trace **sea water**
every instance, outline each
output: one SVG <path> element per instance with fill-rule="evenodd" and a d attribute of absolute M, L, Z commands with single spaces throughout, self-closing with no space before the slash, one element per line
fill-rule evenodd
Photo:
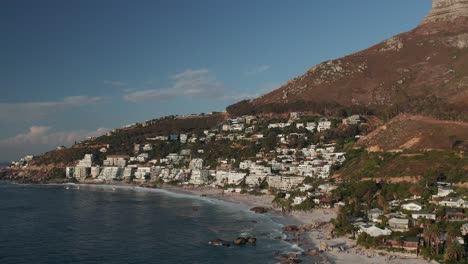
<path fill-rule="evenodd" d="M 281 231 L 282 225 L 269 216 L 256 214 L 242 206 L 204 197 L 174 193 L 158 190 L 133 187 L 93 186 L 79 185 L 28 185 L 0 184 L 0 263 L 163 263 L 277 263 L 279 254 L 291 251 L 291 245 L 276 238 L 283 235 Z M 217 238 L 231 240 L 241 236 L 256 236 L 257 245 L 232 246 L 228 248 L 209 245 L 209 241 Z"/>

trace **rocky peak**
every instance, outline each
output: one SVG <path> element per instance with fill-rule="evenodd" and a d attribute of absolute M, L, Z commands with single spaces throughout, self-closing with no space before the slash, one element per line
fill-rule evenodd
<path fill-rule="evenodd" d="M 460 17 L 468 17 L 468 0 L 433 0 L 432 8 L 428 16 L 423 20 L 422 24 L 439 21 L 450 20 Z"/>

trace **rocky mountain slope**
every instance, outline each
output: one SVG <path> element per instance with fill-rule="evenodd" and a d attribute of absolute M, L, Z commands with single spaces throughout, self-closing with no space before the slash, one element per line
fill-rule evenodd
<path fill-rule="evenodd" d="M 458 0 L 435 0 L 433 9 L 416 29 L 393 37 L 363 51 L 338 59 L 327 61 L 314 66 L 302 75 L 291 80 L 277 90 L 249 102 L 238 103 L 244 111 L 258 113 L 262 112 L 300 110 L 304 111 L 324 109 L 331 114 L 342 112 L 372 113 L 385 118 L 391 118 L 402 112 L 428 115 L 441 119 L 468 120 L 468 1 Z M 229 108 L 236 109 L 236 105 Z"/>

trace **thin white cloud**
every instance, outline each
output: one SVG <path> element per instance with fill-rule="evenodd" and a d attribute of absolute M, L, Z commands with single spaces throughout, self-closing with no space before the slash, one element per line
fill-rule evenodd
<path fill-rule="evenodd" d="M 115 86 L 125 86 L 128 84 L 126 83 L 121 81 L 117 81 L 113 80 L 114 81 L 106 80 L 104 81 L 103 82 L 103 83 L 108 85 Z"/>
<path fill-rule="evenodd" d="M 216 97 L 223 93 L 225 89 L 222 83 L 216 79 L 216 76 L 206 69 L 189 70 L 176 74 L 170 77 L 173 82 L 172 86 L 168 88 L 141 90 L 132 91 L 127 93 L 123 96 L 124 100 L 134 102 L 148 100 L 155 100 L 173 97 L 182 97 L 186 96 L 197 97 Z"/>
<path fill-rule="evenodd" d="M 258 66 L 251 70 L 245 73 L 248 75 L 254 75 L 262 73 L 268 71 L 271 67 L 271 65 L 262 65 Z"/>
<path fill-rule="evenodd" d="M 234 101 L 240 101 L 248 99 L 252 99 L 257 97 L 260 95 L 258 94 L 239 94 L 237 95 L 226 95 L 222 97 L 223 100 Z"/>
<path fill-rule="evenodd" d="M 71 131 L 52 131 L 51 127 L 45 126 L 32 126 L 28 131 L 24 133 L 20 133 L 12 137 L 0 140 L 0 146 L 19 146 L 44 145 L 49 146 L 70 145 L 77 141 L 83 140 L 88 137 L 94 137 L 102 135 L 108 132 L 111 129 L 105 128 L 100 128 L 91 131 L 87 130 Z"/>
<path fill-rule="evenodd" d="M 225 95 L 221 98 L 224 100 L 233 101 L 239 101 L 249 99 L 253 99 L 261 96 L 274 90 L 280 86 L 279 84 L 275 83 L 268 83 L 256 89 L 253 89 L 251 93 L 241 93 L 237 94 Z"/>
<path fill-rule="evenodd" d="M 53 112 L 59 112 L 69 108 L 77 107 L 94 104 L 99 102 L 103 100 L 103 97 L 81 96 L 69 96 L 57 101 L 32 102 L 20 103 L 0 103 L 0 120 L 21 119 L 32 119 L 44 117 Z"/>
<path fill-rule="evenodd" d="M 95 130 L 63 131 L 53 131 L 51 127 L 45 126 L 32 126 L 29 130 L 23 133 L 20 133 L 14 136 L 0 140 L 0 149 L 2 149 L 0 156 L 1 160 L 14 159 L 29 154 L 35 155 L 53 149 L 58 146 L 64 145 L 65 146 L 71 146 L 75 142 L 80 141 L 89 137 L 94 137 L 102 135 L 111 129 L 105 128 L 99 128 Z"/>

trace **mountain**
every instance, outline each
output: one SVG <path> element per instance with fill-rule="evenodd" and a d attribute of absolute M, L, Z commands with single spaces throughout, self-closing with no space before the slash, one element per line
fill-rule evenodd
<path fill-rule="evenodd" d="M 311 68 L 305 73 L 289 81 L 277 90 L 250 101 L 244 101 L 227 108 L 231 114 L 301 111 L 316 112 L 327 115 L 342 115 L 354 113 L 375 115 L 387 120 L 401 113 L 408 113 L 430 116 L 439 119 L 468 121 L 468 0 L 434 0 L 431 12 L 415 29 L 390 38 L 365 50 L 341 58 L 323 62 Z"/>

